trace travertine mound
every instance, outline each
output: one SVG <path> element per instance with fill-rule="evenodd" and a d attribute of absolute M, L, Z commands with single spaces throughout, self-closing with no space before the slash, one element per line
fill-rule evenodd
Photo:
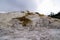
<path fill-rule="evenodd" d="M 4 14 L 0 14 L 0 40 L 60 40 L 60 35 L 59 37 L 60 31 L 59 32 L 60 29 L 60 19 L 56 19 L 46 16 L 42 14 L 37 13 L 39 12 L 34 12 L 24 11 L 26 12 L 23 11 L 21 12 L 9 12 Z"/>

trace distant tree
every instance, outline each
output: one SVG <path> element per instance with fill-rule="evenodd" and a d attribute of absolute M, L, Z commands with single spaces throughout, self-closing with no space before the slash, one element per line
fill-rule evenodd
<path fill-rule="evenodd" d="M 54 14 L 52 11 L 50 15 L 47 15 L 51 17 L 55 15 Z"/>
<path fill-rule="evenodd" d="M 51 12 L 51 14 L 47 16 L 53 17 L 51 18 L 56 18 L 60 19 L 60 12 L 59 12 L 56 14 L 55 14 Z"/>
<path fill-rule="evenodd" d="M 56 14 L 60 16 L 60 12 L 59 12 Z"/>

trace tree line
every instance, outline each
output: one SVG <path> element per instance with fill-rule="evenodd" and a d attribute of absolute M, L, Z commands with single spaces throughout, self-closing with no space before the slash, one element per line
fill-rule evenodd
<path fill-rule="evenodd" d="M 55 15 L 52 11 L 50 15 L 47 16 L 54 18 L 56 18 L 60 19 L 60 12 L 59 12 L 56 14 Z"/>

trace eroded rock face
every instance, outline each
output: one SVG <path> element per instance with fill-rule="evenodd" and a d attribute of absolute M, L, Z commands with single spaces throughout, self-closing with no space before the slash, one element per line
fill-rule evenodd
<path fill-rule="evenodd" d="M 23 13 L 17 12 L 10 12 L 9 14 L 5 13 L 7 14 L 1 14 L 0 19 L 0 40 L 60 40 L 60 35 L 59 37 L 60 31 L 59 32 L 60 29 L 60 22 L 59 24 L 60 20 L 60 19 L 56 19 L 50 18 L 46 16 L 42 16 L 44 15 L 40 16 L 37 14 L 35 13 L 37 12 L 32 12 L 26 11 L 28 12 L 21 12 Z M 24 21 L 25 20 L 28 19 L 32 21 L 27 23 L 26 24 L 25 26 L 22 25 Z M 23 16 L 27 19 L 22 18 L 24 19 L 21 21 L 21 17 L 23 17 Z M 19 20 L 16 18 L 20 18 L 20 20 Z M 10 13 L 11 13 L 11 14 L 10 15 Z M 30 13 L 32 14 L 29 14 Z"/>

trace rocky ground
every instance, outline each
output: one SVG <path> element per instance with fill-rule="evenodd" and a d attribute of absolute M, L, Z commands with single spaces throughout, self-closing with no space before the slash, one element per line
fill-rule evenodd
<path fill-rule="evenodd" d="M 35 12 L 30 12 L 26 11 L 28 12 L 11 12 L 3 14 L 0 14 L 0 40 L 60 40 L 60 19 L 50 18 L 52 17 L 45 16 L 41 14 L 39 14 Z M 32 14 L 29 14 L 30 13 Z M 26 20 L 27 20 L 27 21 L 26 22 Z"/>

